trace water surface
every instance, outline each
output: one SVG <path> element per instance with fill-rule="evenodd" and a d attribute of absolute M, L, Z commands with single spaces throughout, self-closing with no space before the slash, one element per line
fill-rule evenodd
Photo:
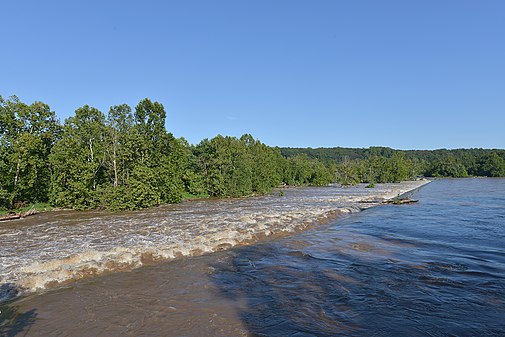
<path fill-rule="evenodd" d="M 413 196 L 421 201 L 417 204 L 399 206 L 389 205 L 372 208 L 286 237 L 262 240 L 258 243 L 194 257 L 188 257 L 143 267 L 127 272 L 88 278 L 39 294 L 29 295 L 1 305 L 0 335 L 43 335 L 60 336 L 73 335 L 96 336 L 124 335 L 129 336 L 328 336 L 344 335 L 377 336 L 505 336 L 505 179 L 463 179 L 459 180 L 439 180 L 425 186 Z"/>
<path fill-rule="evenodd" d="M 416 181 L 397 184 L 382 184 L 374 189 L 367 189 L 362 185 L 346 188 L 335 186 L 328 187 L 287 189 L 283 196 L 274 193 L 270 195 L 250 198 L 234 199 L 198 200 L 175 205 L 168 205 L 138 212 L 110 213 L 97 211 L 85 212 L 49 212 L 24 219 L 0 223 L 0 287 L 0 301 L 12 295 L 14 291 L 4 288 L 11 283 L 16 291 L 23 293 L 40 290 L 64 283 L 105 273 L 130 270 L 146 265 L 183 256 L 194 256 L 225 249 L 241 244 L 253 243 L 271 235 L 280 236 L 326 222 L 340 215 L 374 205 L 381 200 L 420 186 L 425 182 Z"/>

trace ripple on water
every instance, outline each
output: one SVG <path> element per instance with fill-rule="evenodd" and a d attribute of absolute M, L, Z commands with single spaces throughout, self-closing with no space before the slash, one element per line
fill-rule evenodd
<path fill-rule="evenodd" d="M 479 192 L 473 179 L 453 181 L 437 181 L 417 193 L 420 202 L 414 206 L 397 207 L 393 206 L 380 207 L 274 240 L 265 240 L 254 245 L 238 246 L 216 253 L 158 263 L 122 274 L 114 273 L 74 282 L 65 289 L 59 288 L 39 296 L 27 296 L 8 308 L 16 308 L 17 314 L 10 311 L 7 326 L 12 327 L 25 325 L 28 335 L 54 335 L 56 330 L 62 335 L 119 335 L 292 336 L 503 336 L 505 331 L 505 259 L 502 239 L 491 231 L 481 231 L 473 237 L 465 236 L 474 221 L 467 221 L 488 208 L 482 200 L 489 194 L 484 187 L 489 182 L 497 193 L 505 192 L 505 179 L 500 188 L 495 188 L 496 180 L 477 180 L 483 192 Z M 296 222 L 305 207 L 300 196 L 309 190 L 292 196 L 294 215 L 281 221 Z M 488 215 L 484 218 L 495 233 L 502 234 L 505 229 L 499 219 Z M 462 200 L 476 202 L 481 207 L 465 214 L 467 208 L 454 209 Z M 250 213 L 231 209 L 227 217 L 231 222 L 243 215 L 259 220 Z M 194 231 L 218 233 L 219 221 Z M 310 200 L 317 200 L 317 209 L 325 209 L 324 198 L 310 194 Z M 182 238 L 185 232 L 182 225 L 174 238 Z M 265 219 L 265 228 L 274 232 L 278 225 L 269 225 Z M 198 245 L 205 245 L 207 239 L 199 237 Z M 463 187 L 468 184 L 472 193 L 470 197 Z M 258 228 L 245 224 L 240 230 Z M 289 208 L 277 206 L 275 213 Z M 27 319 L 13 322 L 24 314 Z M 30 325 L 36 314 L 41 318 Z M 235 202 L 228 199 L 226 208 Z M 262 199 L 257 197 L 258 210 Z M 0 335 L 4 332 L 0 321 Z"/>
<path fill-rule="evenodd" d="M 372 191 L 361 186 L 345 189 L 337 187 L 288 189 L 283 197 L 272 195 L 262 197 L 188 202 L 177 205 L 168 205 L 145 211 L 112 214 L 102 211 L 80 212 L 57 212 L 38 215 L 0 227 L 0 265 L 2 269 L 0 284 L 16 284 L 19 289 L 32 291 L 107 272 L 130 270 L 159 261 L 223 250 L 242 244 L 249 244 L 270 236 L 281 236 L 305 229 L 316 224 L 326 223 L 342 215 L 359 210 L 360 206 L 355 203 L 363 198 L 387 198 L 396 193 L 416 188 L 424 182 L 407 182 L 401 184 L 381 185 Z"/>

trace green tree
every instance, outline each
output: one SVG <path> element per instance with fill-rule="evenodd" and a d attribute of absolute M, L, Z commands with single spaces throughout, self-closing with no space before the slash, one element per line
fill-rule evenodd
<path fill-rule="evenodd" d="M 282 182 L 282 165 L 285 161 L 278 149 L 269 147 L 255 139 L 250 134 L 245 134 L 239 140 L 235 137 L 224 137 L 219 135 L 210 140 L 205 139 L 193 149 L 196 160 L 199 174 L 203 179 L 208 195 L 224 197 L 229 196 L 236 197 L 250 195 L 254 193 L 260 194 L 267 193 Z"/>
<path fill-rule="evenodd" d="M 412 177 L 410 177 L 412 170 L 412 162 L 406 158 L 402 152 L 397 152 L 389 159 L 390 165 L 390 178 L 389 182 L 398 182 L 408 180 Z"/>
<path fill-rule="evenodd" d="M 333 175 L 329 167 L 323 164 L 321 161 L 317 160 L 312 160 L 312 172 L 309 182 L 310 180 L 310 185 L 318 186 L 322 186 L 330 184 L 333 180 Z"/>
<path fill-rule="evenodd" d="M 202 164 L 202 169 L 206 182 L 208 194 L 215 196 L 230 196 L 237 197 L 251 194 L 253 190 L 252 185 L 252 160 L 244 143 L 234 137 L 225 137 L 218 135 L 209 141 L 207 140 L 202 141 L 197 147 L 197 151 L 200 155 L 200 159 Z"/>
<path fill-rule="evenodd" d="M 286 184 L 295 186 L 300 185 L 309 185 L 312 174 L 311 160 L 309 158 L 306 154 L 302 154 L 292 157 L 288 158 L 288 162 L 286 166 L 285 175 L 284 180 Z"/>
<path fill-rule="evenodd" d="M 0 201 L 4 207 L 10 208 L 18 203 L 47 201 L 47 197 L 50 178 L 50 171 L 48 163 L 48 155 L 58 135 L 60 127 L 53 111 L 51 111 L 48 105 L 41 102 L 35 102 L 30 105 L 23 104 L 15 95 L 5 101 L 0 95 L 0 191 Z"/>
<path fill-rule="evenodd" d="M 51 203 L 56 206 L 80 209 L 96 207 L 99 203 L 98 191 L 107 181 L 104 167 L 105 157 L 105 142 L 106 128 L 104 114 L 97 109 L 86 105 L 76 110 L 75 116 L 68 118 L 64 123 L 62 138 L 56 143 L 50 156 L 50 160 L 53 170 L 50 194 Z"/>
<path fill-rule="evenodd" d="M 121 200 L 121 202 L 114 202 L 113 209 L 133 209 L 149 207 L 163 203 L 169 203 L 179 202 L 182 198 L 184 189 L 183 174 L 188 160 L 184 145 L 171 134 L 166 132 L 165 125 L 166 113 L 162 104 L 146 99 L 140 101 L 133 114 L 133 126 L 126 123 L 122 130 L 123 136 L 123 143 L 128 145 L 123 148 L 124 164 L 121 169 L 123 178 L 120 184 L 125 184 L 113 194 L 121 193 L 121 198 L 112 198 L 116 200 Z M 129 120 L 129 111 L 123 106 L 122 111 L 122 120 Z"/>
<path fill-rule="evenodd" d="M 184 191 L 188 194 L 192 196 L 198 196 L 207 194 L 205 183 L 204 179 L 200 171 L 198 159 L 194 152 L 195 152 L 195 147 L 189 144 L 184 138 L 180 138 L 179 141 L 183 153 L 180 157 L 186 159 L 181 166 L 182 172 L 182 179 L 184 187 Z"/>
<path fill-rule="evenodd" d="M 248 157 L 250 167 L 251 181 L 251 188 L 254 193 L 263 194 L 271 191 L 273 188 L 278 186 L 282 181 L 282 172 L 279 166 L 284 159 L 282 157 L 278 149 L 269 147 L 258 140 L 256 140 L 249 134 L 245 134 L 240 138 L 240 142 L 244 145 L 249 155 Z"/>
<path fill-rule="evenodd" d="M 482 176 L 495 177 L 501 177 L 505 176 L 505 160 L 501 157 L 495 152 L 490 153 L 485 155 L 480 158 L 477 163 L 478 167 L 477 173 Z"/>
<path fill-rule="evenodd" d="M 359 161 L 351 160 L 346 160 L 338 165 L 337 171 L 338 173 L 338 182 L 344 185 L 354 185 L 361 182 L 361 177 L 359 165 Z"/>
<path fill-rule="evenodd" d="M 467 171 L 463 164 L 459 163 L 457 159 L 453 156 L 449 156 L 443 159 L 438 159 L 432 163 L 430 167 L 426 173 L 427 176 L 440 177 L 467 177 L 468 175 Z"/>
<path fill-rule="evenodd" d="M 133 116 L 130 107 L 126 104 L 111 106 L 107 116 L 106 123 L 105 146 L 105 164 L 109 172 L 109 178 L 112 182 L 112 187 L 115 189 L 123 185 L 127 180 L 130 174 L 130 170 L 132 154 L 132 150 L 130 142 L 133 123 Z"/>

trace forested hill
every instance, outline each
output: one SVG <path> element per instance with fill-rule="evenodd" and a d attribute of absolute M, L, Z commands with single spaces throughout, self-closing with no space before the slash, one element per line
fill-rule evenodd
<path fill-rule="evenodd" d="M 394 153 L 396 151 L 390 148 L 382 147 L 356 148 L 335 147 L 329 148 L 299 148 L 281 147 L 280 149 L 283 156 L 287 157 L 291 157 L 304 154 L 311 158 L 315 158 L 327 162 L 342 162 L 345 160 L 359 160 L 367 158 L 374 155 L 391 157 Z"/>
<path fill-rule="evenodd" d="M 341 162 L 345 160 L 365 159 L 375 155 L 389 157 L 398 152 L 403 153 L 409 158 L 416 158 L 431 161 L 443 158 L 451 157 L 461 159 L 476 158 L 495 153 L 505 159 L 505 149 L 483 149 L 479 148 L 463 149 L 448 149 L 426 150 L 397 150 L 387 147 L 351 148 L 339 147 L 323 148 L 301 148 L 281 147 L 280 149 L 283 156 L 287 157 L 291 157 L 304 154 L 311 158 L 318 159 L 327 162 Z"/>
<path fill-rule="evenodd" d="M 407 159 L 416 162 L 419 168 L 419 174 L 426 176 L 451 177 L 482 176 L 505 176 L 505 149 L 483 149 L 479 148 L 463 149 L 412 150 L 397 150 L 386 147 L 352 148 L 337 147 L 329 148 L 293 148 L 285 147 L 280 149 L 282 154 L 286 158 L 304 155 L 312 159 L 317 159 L 327 164 L 335 163 L 340 164 L 349 161 L 361 161 L 376 157 L 391 158 L 396 155 L 400 155 Z"/>

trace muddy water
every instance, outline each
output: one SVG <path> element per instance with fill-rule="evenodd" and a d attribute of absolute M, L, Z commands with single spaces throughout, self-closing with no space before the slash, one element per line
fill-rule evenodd
<path fill-rule="evenodd" d="M 418 204 L 400 206 L 388 205 L 377 207 L 279 238 L 268 238 L 247 246 L 239 245 L 227 250 L 196 256 L 183 257 L 141 267 L 128 272 L 104 274 L 20 297 L 0 304 L 0 336 L 312 336 L 505 336 L 505 179 L 435 180 L 415 193 Z M 300 203 L 301 196 L 307 196 L 306 203 L 326 209 L 327 202 L 322 196 L 331 190 L 308 189 L 289 192 L 284 205 Z M 257 200 L 240 200 L 236 203 L 262 203 L 261 198 Z M 230 210 L 235 201 L 223 201 Z M 274 212 L 265 205 L 265 211 Z"/>
<path fill-rule="evenodd" d="M 353 288 L 367 283 L 357 277 L 340 272 L 337 268 L 342 262 L 332 261 L 331 256 L 364 254 L 372 262 L 378 256 L 393 258 L 385 241 L 343 232 L 335 233 L 332 224 L 342 215 L 375 205 L 378 200 L 392 197 L 420 186 L 422 181 L 401 184 L 381 185 L 374 189 L 366 189 L 362 186 L 347 188 L 336 187 L 287 189 L 284 196 L 273 195 L 256 198 L 196 201 L 139 212 L 112 214 L 101 212 L 65 212 L 49 213 L 2 225 L 0 231 L 1 291 L 5 302 L 0 305 L 0 334 L 58 336 L 84 335 L 93 336 L 136 335 L 179 336 L 235 336 L 255 334 L 282 335 L 322 330 L 314 335 L 332 334 L 336 331 L 358 331 L 359 324 L 352 321 L 354 310 L 346 303 L 327 305 L 325 296 L 332 300 L 349 295 Z M 328 263 L 322 270 L 311 264 L 313 260 Z M 335 312 L 343 312 L 347 320 L 335 321 Z M 301 314 L 294 322 L 291 314 Z"/>
<path fill-rule="evenodd" d="M 47 213 L 17 221 L 0 224 L 0 285 L 12 285 L 15 289 L 0 294 L 0 299 L 12 296 L 14 291 L 23 292 L 40 290 L 59 284 L 107 272 L 135 269 L 143 265 L 182 256 L 194 256 L 225 249 L 243 243 L 251 243 L 268 236 L 296 231 L 326 221 L 342 213 L 351 212 L 374 204 L 357 201 L 374 201 L 391 197 L 420 185 L 425 182 L 407 182 L 400 184 L 382 185 L 374 189 L 367 189 L 362 186 L 347 188 L 334 187 L 286 189 L 284 196 L 274 195 L 251 198 L 219 200 L 204 200 L 188 202 L 178 205 L 170 205 L 141 212 L 113 214 L 101 212 L 61 212 Z"/>

